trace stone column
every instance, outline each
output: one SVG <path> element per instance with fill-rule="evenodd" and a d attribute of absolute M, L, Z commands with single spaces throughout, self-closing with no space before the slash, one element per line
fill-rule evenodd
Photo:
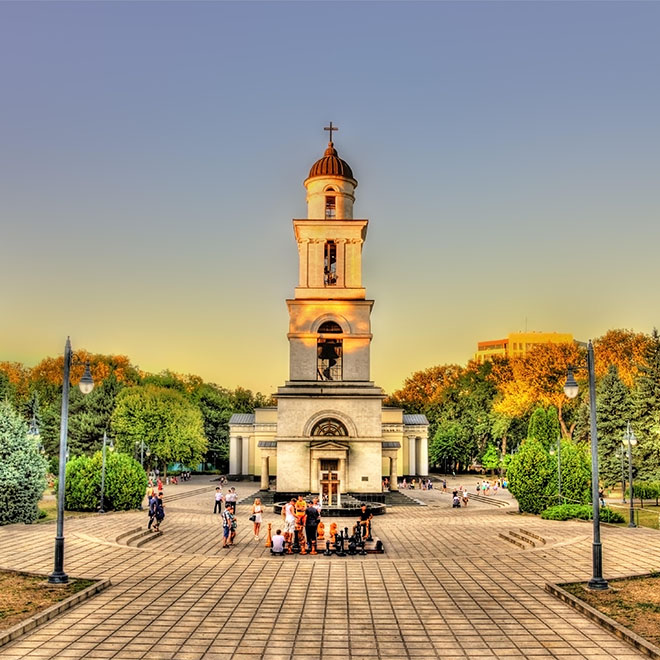
<path fill-rule="evenodd" d="M 309 239 L 301 239 L 298 244 L 299 252 L 299 287 L 308 287 L 308 249 Z"/>
<path fill-rule="evenodd" d="M 418 473 L 423 476 L 428 476 L 428 437 L 420 437 L 418 440 L 419 450 Z"/>
<path fill-rule="evenodd" d="M 249 437 L 242 437 L 242 474 L 245 475 L 249 474 Z"/>
<path fill-rule="evenodd" d="M 410 476 L 416 476 L 416 440 L 414 436 L 410 436 L 408 439 L 409 449 L 408 456 L 409 454 L 409 468 L 408 472 Z"/>
<path fill-rule="evenodd" d="M 269 457 L 262 452 L 261 463 L 261 490 L 269 490 Z"/>
<path fill-rule="evenodd" d="M 390 491 L 398 491 L 398 472 L 397 467 L 398 459 L 396 455 L 390 457 Z"/>
<path fill-rule="evenodd" d="M 339 461 L 339 472 L 338 476 L 340 482 L 337 487 L 337 505 L 340 506 L 341 502 L 341 489 L 348 491 L 348 477 L 346 467 L 346 459 L 342 457 Z"/>
<path fill-rule="evenodd" d="M 310 492 L 317 492 L 320 490 L 319 475 L 319 458 L 313 457 L 311 461 L 310 487 Z"/>
<path fill-rule="evenodd" d="M 337 246 L 337 258 L 336 262 L 337 282 L 337 287 L 344 287 L 345 283 L 345 261 L 346 243 L 346 239 L 336 239 L 335 242 Z"/>
<path fill-rule="evenodd" d="M 229 473 L 233 475 L 239 474 L 240 472 L 239 458 L 240 454 L 240 439 L 235 436 L 230 437 L 229 460 Z"/>

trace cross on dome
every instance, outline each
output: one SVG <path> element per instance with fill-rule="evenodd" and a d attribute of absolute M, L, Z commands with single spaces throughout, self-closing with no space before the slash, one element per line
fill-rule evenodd
<path fill-rule="evenodd" d="M 332 121 L 330 121 L 328 127 L 324 127 L 324 130 L 329 131 L 330 138 L 328 143 L 332 144 L 333 143 L 332 136 L 332 132 L 335 131 L 339 130 L 338 127 L 334 127 Z"/>

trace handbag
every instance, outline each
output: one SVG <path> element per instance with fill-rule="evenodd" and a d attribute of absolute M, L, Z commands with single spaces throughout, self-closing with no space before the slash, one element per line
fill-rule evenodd
<path fill-rule="evenodd" d="M 255 522 L 256 518 L 256 515 L 254 514 L 250 516 L 249 519 L 251 522 Z"/>

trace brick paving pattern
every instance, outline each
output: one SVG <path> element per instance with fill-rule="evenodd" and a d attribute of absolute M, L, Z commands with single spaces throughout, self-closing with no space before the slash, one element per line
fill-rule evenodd
<path fill-rule="evenodd" d="M 113 587 L 1 649 L 0 658 L 105 658 L 205 660 L 316 660 L 320 658 L 444 658 L 616 658 L 620 660 L 644 657 L 542 590 L 544 583 L 589 579 L 591 557 L 591 526 L 586 523 L 545 521 L 535 517 L 517 515 L 515 506 L 500 508 L 473 499 L 467 508 L 451 509 L 451 495 L 436 491 L 410 493 L 428 506 L 393 508 L 373 521 L 375 532 L 385 543 L 386 554 L 339 558 L 319 556 L 271 557 L 264 546 L 265 524 L 260 542 L 253 540 L 248 505 L 238 506 L 239 529 L 235 548 L 221 550 L 221 516 L 212 514 L 215 483 L 199 477 L 187 484 L 166 487 L 166 495 L 190 495 L 167 503 L 163 534 L 140 547 L 132 546 L 129 531 L 147 527 L 144 511 L 66 520 L 65 570 L 73 577 L 111 577 Z M 602 528 L 606 578 L 660 569 L 660 534 L 650 529 Z M 54 524 L 0 527 L 0 566 L 47 573 L 52 570 Z M 254 484 L 237 484 L 241 498 L 255 489 Z M 277 526 L 282 519 L 269 512 L 263 518 Z M 491 497 L 510 502 L 507 492 Z M 341 526 L 352 524 L 352 520 L 338 520 Z"/>

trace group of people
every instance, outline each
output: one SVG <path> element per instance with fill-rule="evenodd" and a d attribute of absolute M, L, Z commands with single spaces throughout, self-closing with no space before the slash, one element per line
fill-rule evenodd
<path fill-rule="evenodd" d="M 226 494 L 223 495 L 222 486 L 218 486 L 215 490 L 213 514 L 221 514 L 222 518 L 223 534 L 223 548 L 233 547 L 237 528 L 236 507 L 238 496 L 234 487 L 229 488 Z M 258 531 L 255 531 L 255 538 L 258 539 Z M 223 501 L 224 503 L 224 512 L 223 509 Z"/>
<path fill-rule="evenodd" d="M 500 488 L 507 488 L 508 484 L 507 484 L 506 480 L 502 480 L 498 479 L 491 481 L 485 479 L 477 482 L 476 487 L 476 493 L 488 496 L 492 494 L 495 496 Z"/>
<path fill-rule="evenodd" d="M 289 549 L 293 547 L 297 527 L 300 535 L 304 527 L 304 538 L 298 538 L 301 544 L 307 541 L 308 551 L 312 552 L 312 546 L 316 544 L 318 526 L 321 520 L 322 506 L 316 496 L 311 503 L 306 502 L 301 494 L 297 499 L 293 496 L 282 509 L 283 527 L 285 531 L 278 529 L 272 539 L 273 544 L 271 550 L 273 554 L 284 554 L 285 548 Z"/>
<path fill-rule="evenodd" d="M 298 543 L 305 548 L 307 554 L 316 554 L 317 534 L 321 518 L 322 507 L 318 497 L 314 497 L 311 503 L 306 501 L 301 494 L 297 499 L 293 496 L 282 509 L 283 526 L 284 530 L 278 528 L 272 538 L 271 554 L 280 556 L 293 551 L 296 532 L 298 533 Z M 371 540 L 371 522 L 373 514 L 364 503 L 360 512 L 359 523 L 362 528 L 362 534 L 366 540 Z"/>
<path fill-rule="evenodd" d="M 158 490 L 150 480 L 147 491 L 148 503 L 148 515 L 149 519 L 147 529 L 152 530 L 156 532 L 160 531 L 160 526 L 165 516 L 163 499 L 162 482 L 158 480 Z"/>
<path fill-rule="evenodd" d="M 468 506 L 469 494 L 466 487 L 463 487 L 462 485 L 452 491 L 452 508 L 459 508 L 462 506 Z"/>
<path fill-rule="evenodd" d="M 417 488 L 421 490 L 433 490 L 433 483 L 430 478 L 424 479 L 420 478 L 416 480 L 414 477 L 408 482 L 405 477 L 397 486 L 401 489 L 408 489 L 413 490 Z M 388 484 L 389 487 L 389 481 Z"/>

